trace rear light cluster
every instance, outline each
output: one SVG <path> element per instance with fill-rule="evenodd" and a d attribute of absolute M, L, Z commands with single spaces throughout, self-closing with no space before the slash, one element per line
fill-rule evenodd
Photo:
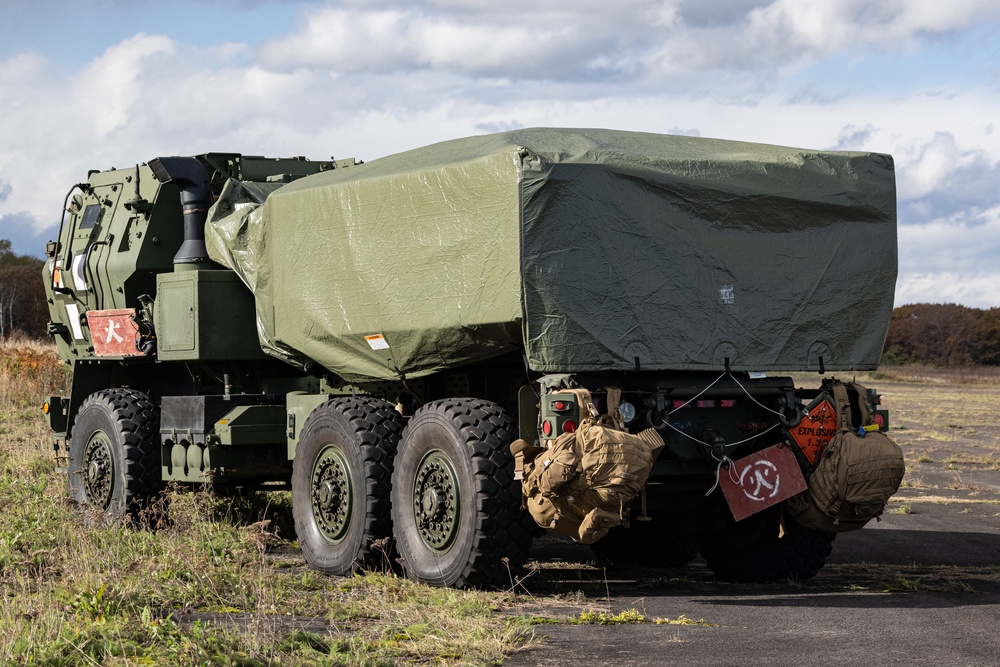
<path fill-rule="evenodd" d="M 542 424 L 542 432 L 545 437 L 552 437 L 553 435 L 554 429 L 552 421 L 548 420 L 544 420 Z M 573 433 L 576 431 L 577 425 L 574 420 L 565 420 L 562 425 L 562 433 Z"/>
<path fill-rule="evenodd" d="M 581 410 L 572 394 L 568 394 L 546 396 L 542 404 L 541 427 L 541 434 L 543 438 L 552 439 L 562 434 L 576 432 L 581 414 Z"/>
<path fill-rule="evenodd" d="M 712 409 L 715 408 L 734 408 L 738 405 L 736 399 L 703 399 L 695 401 L 676 399 L 672 401 L 672 409 L 677 410 L 683 408 Z"/>
<path fill-rule="evenodd" d="M 745 422 L 740 422 L 737 426 L 740 431 L 744 433 L 751 434 L 759 433 L 767 430 L 768 426 L 766 422 L 747 421 Z"/>

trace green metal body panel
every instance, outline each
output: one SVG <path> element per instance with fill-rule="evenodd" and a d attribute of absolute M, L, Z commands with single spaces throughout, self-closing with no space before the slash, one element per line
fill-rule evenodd
<path fill-rule="evenodd" d="M 283 405 L 267 402 L 264 396 L 246 397 L 209 396 L 205 397 L 169 397 L 165 399 L 161 428 L 162 446 L 161 451 L 162 475 L 165 480 L 202 483 L 210 481 L 214 484 L 239 483 L 246 486 L 260 481 L 287 482 L 291 470 L 285 455 L 285 410 Z M 235 400 L 255 401 L 259 404 L 230 405 Z"/>
<path fill-rule="evenodd" d="M 139 295 L 154 295 L 156 274 L 172 270 L 172 257 L 182 238 L 182 228 L 177 222 L 182 216 L 177 188 L 157 183 L 148 167 L 143 166 L 133 169 L 92 172 L 83 190 L 72 198 L 58 244 L 52 244 L 52 253 L 43 271 L 55 342 L 62 358 L 69 364 L 72 359 L 93 356 L 93 345 L 84 314 L 89 310 L 139 307 Z"/>
<path fill-rule="evenodd" d="M 132 168 L 90 172 L 86 182 L 73 187 L 67 198 L 67 208 L 58 240 L 49 245 L 49 257 L 43 272 L 52 323 L 50 329 L 62 358 L 70 365 L 75 358 L 94 357 L 94 350 L 85 315 L 88 310 L 141 309 L 140 296 L 157 297 L 157 277 L 174 271 L 173 258 L 183 239 L 183 213 L 178 189 L 174 184 L 160 184 L 147 164 Z M 303 158 L 273 159 L 229 153 L 209 153 L 196 158 L 218 178 L 279 185 L 300 177 L 343 166 L 354 161 L 308 161 Z M 232 285 L 220 286 L 227 298 L 233 294 Z M 212 306 L 221 304 L 221 299 L 213 299 Z M 213 354 L 216 350 L 211 347 L 206 352 Z M 182 320 L 182 328 L 190 325 Z"/>
<path fill-rule="evenodd" d="M 257 359 L 267 359 L 257 340 L 253 297 L 234 272 L 221 270 L 198 270 L 159 274 L 157 278 L 157 292 L 155 326 L 158 333 L 158 360 L 163 361 L 175 361 Z"/>
<path fill-rule="evenodd" d="M 47 407 L 46 414 L 51 430 L 56 433 L 65 433 L 67 426 L 67 416 L 68 402 L 64 397 L 56 396 L 48 396 L 45 401 Z"/>
<path fill-rule="evenodd" d="M 289 460 L 293 460 L 301 431 L 302 427 L 309 415 L 316 407 L 329 400 L 330 396 L 325 394 L 290 393 L 286 397 L 286 424 L 287 456 Z"/>
<path fill-rule="evenodd" d="M 256 406 L 242 406 L 235 408 L 224 417 L 217 421 L 214 429 L 219 445 L 234 447 L 249 445 L 267 445 L 284 444 L 286 415 L 284 407 L 279 405 L 260 405 Z"/>

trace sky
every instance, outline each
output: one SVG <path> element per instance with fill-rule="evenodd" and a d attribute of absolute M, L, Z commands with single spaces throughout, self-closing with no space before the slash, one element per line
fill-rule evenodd
<path fill-rule="evenodd" d="M 0 238 L 10 238 L 17 253 L 41 255 L 45 241 L 55 236 L 65 193 L 92 169 L 125 168 L 161 155 L 192 155 L 212 151 L 267 155 L 371 159 L 448 139 L 524 127 L 595 127 L 742 140 L 814 149 L 888 152 L 896 161 L 899 269 L 895 303 L 955 303 L 978 308 L 1000 307 L 1000 17 L 997 0 L 718 0 L 358 0 L 301 2 L 293 0 L 36 0 L 0 4 Z"/>

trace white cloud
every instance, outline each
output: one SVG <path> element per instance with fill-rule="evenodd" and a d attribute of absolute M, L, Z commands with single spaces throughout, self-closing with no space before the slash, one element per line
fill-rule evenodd
<path fill-rule="evenodd" d="M 567 12 L 546 10 L 544 4 L 522 17 L 501 16 L 490 12 L 446 13 L 429 11 L 422 7 L 366 10 L 329 7 L 309 14 L 298 33 L 268 42 L 260 49 L 260 61 L 266 67 L 278 70 L 301 68 L 323 69 L 341 73 L 361 72 L 387 74 L 418 70 L 434 70 L 478 76 L 509 76 L 527 79 L 577 76 L 607 62 L 615 46 L 614 34 L 602 33 L 600 23 L 578 10 L 571 17 Z"/>
<path fill-rule="evenodd" d="M 75 97 L 82 100 L 93 100 L 92 104 L 82 105 L 74 110 L 92 127 L 97 138 L 109 138 L 128 124 L 134 117 L 138 101 L 142 98 L 142 85 L 151 68 L 146 63 L 155 59 L 163 61 L 176 55 L 176 43 L 164 36 L 139 34 L 109 48 L 105 53 L 85 67 L 75 79 Z"/>
<path fill-rule="evenodd" d="M 971 213 L 963 212 L 946 219 L 939 219 L 924 224 L 901 226 L 899 232 L 900 276 L 897 282 L 897 305 L 912 303 L 942 303 L 955 302 L 974 307 L 997 307 L 1000 288 L 1000 264 L 995 260 L 1000 254 L 1000 204 L 987 210 Z"/>
<path fill-rule="evenodd" d="M 782 45 L 786 50 L 802 50 L 814 56 L 822 56 L 860 44 L 870 44 L 881 48 L 896 49 L 926 34 L 941 34 L 969 27 L 987 16 L 1000 16 L 1000 8 L 991 0 L 958 0 L 947 2 L 936 0 L 882 0 L 878 3 L 867 0 L 828 0 L 824 2 L 804 2 L 800 0 L 777 0 L 767 6 L 751 10 L 749 17 L 749 35 L 754 43 Z"/>
<path fill-rule="evenodd" d="M 372 158 L 457 136 L 536 125 L 602 127 L 687 134 L 810 147 L 887 152 L 895 156 L 900 207 L 900 300 L 961 300 L 969 305 L 999 305 L 994 277 L 987 267 L 998 263 L 997 212 L 1000 202 L 1000 132 L 993 131 L 1000 95 L 996 81 L 919 83 L 914 87 L 832 87 L 814 76 L 814 62 L 866 64 L 870 54 L 894 52 L 899 59 L 953 33 L 997 21 L 1000 5 L 986 1 L 871 0 L 621 0 L 535 1 L 429 0 L 423 2 L 350 0 L 322 5 L 298 5 L 302 21 L 294 33 L 276 34 L 258 50 L 234 42 L 194 48 L 174 34 L 138 34 L 114 44 L 74 71 L 61 71 L 41 54 L 21 53 L 0 63 L 0 221 L 6 226 L 49 226 L 57 222 L 64 192 L 93 168 L 126 167 L 162 154 L 192 154 L 212 150 L 265 154 Z M 244 0 L 203 0 L 234 4 Z"/>

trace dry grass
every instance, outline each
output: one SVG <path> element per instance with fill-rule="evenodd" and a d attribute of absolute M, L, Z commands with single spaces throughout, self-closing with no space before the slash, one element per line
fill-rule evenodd
<path fill-rule="evenodd" d="M 1000 367 L 988 366 L 979 366 L 960 368 L 940 368 L 920 366 L 882 366 L 878 371 L 865 374 L 865 377 L 873 382 L 885 381 L 953 385 L 1000 385 Z"/>
<path fill-rule="evenodd" d="M 39 407 L 43 396 L 65 392 L 66 374 L 52 347 L 24 341 L 0 342 L 0 592 L 0 664 L 100 665 L 271 665 L 379 665 L 406 662 L 457 665 L 497 664 L 505 655 L 531 641 L 531 621 L 508 611 L 515 598 L 505 593 L 446 591 L 428 588 L 388 575 L 374 574 L 348 579 L 321 576 L 304 568 L 291 536 L 276 528 L 289 525 L 289 494 L 271 493 L 227 500 L 171 488 L 161 501 L 169 519 L 156 530 L 85 529 L 67 498 L 65 476 L 56 472 L 49 431 Z"/>
<path fill-rule="evenodd" d="M 33 341 L 13 339 L 0 341 L 0 454 L 34 454 L 49 451 L 50 433 L 40 408 L 45 396 L 58 394 L 68 390 L 68 368 L 62 363 L 52 346 Z"/>
<path fill-rule="evenodd" d="M 571 602 L 551 596 L 526 599 L 512 594 L 433 590 L 383 573 L 348 579 L 324 577 L 305 568 L 288 531 L 288 494 L 262 494 L 224 501 L 202 493 L 168 492 L 169 523 L 156 530 L 84 530 L 65 493 L 65 476 L 56 473 L 48 429 L 39 407 L 42 397 L 66 392 L 67 373 L 51 347 L 28 341 L 0 342 L 0 588 L 6 597 L 0 608 L 0 664 L 243 664 L 498 664 L 505 655 L 530 642 L 532 620 L 524 616 L 529 608 L 570 623 L 577 614 L 564 611 L 592 605 L 593 598 Z M 999 502 L 988 498 L 957 498 L 944 491 L 949 486 L 976 494 L 979 487 L 965 476 L 999 469 L 1000 429 L 995 414 L 1000 401 L 1000 373 L 891 369 L 856 379 L 880 389 L 891 414 L 892 434 L 906 452 L 909 469 L 903 487 L 906 497 L 895 500 L 890 512 L 919 514 L 919 504 L 959 503 L 989 507 Z M 882 590 L 959 586 L 959 573 L 893 569 L 869 573 L 837 566 L 865 586 Z M 817 386 L 815 374 L 802 383 Z"/>

